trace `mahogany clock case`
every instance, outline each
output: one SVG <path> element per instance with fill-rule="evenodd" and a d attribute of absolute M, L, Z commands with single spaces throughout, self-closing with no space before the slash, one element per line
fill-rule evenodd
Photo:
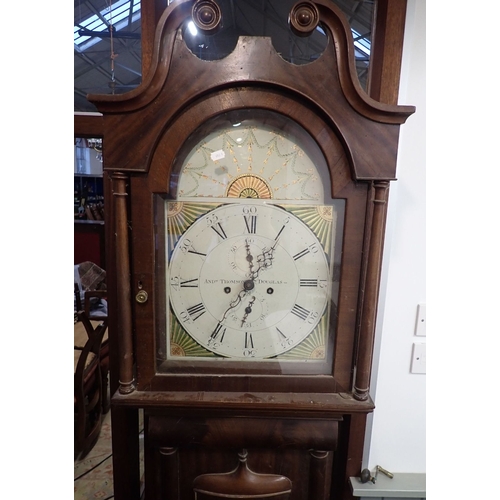
<path fill-rule="evenodd" d="M 330 1 L 298 2 L 290 13 L 290 23 L 307 35 L 320 21 L 329 41 L 320 58 L 299 67 L 284 60 L 275 50 L 270 39 L 262 37 L 240 37 L 233 51 L 221 60 L 203 61 L 190 51 L 183 39 L 181 26 L 203 7 L 215 14 L 200 18 L 214 22 L 207 29 L 217 28 L 217 6 L 210 0 L 180 0 L 169 5 L 158 20 L 149 68 L 140 87 L 124 95 L 89 97 L 103 115 L 106 186 L 113 201 L 107 214 L 108 262 L 115 262 L 110 272 L 110 340 L 114 342 L 119 387 L 112 399 L 115 478 L 126 481 L 116 487 L 115 498 L 126 499 L 129 487 L 138 492 L 138 441 L 130 435 L 137 422 L 137 409 L 145 409 L 146 491 L 148 498 L 192 498 L 195 474 L 227 473 L 238 463 L 237 452 L 248 448 L 248 463 L 257 473 L 285 471 L 294 484 L 291 498 L 330 499 L 333 489 L 347 499 L 347 478 L 360 472 L 366 415 L 373 410 L 369 386 L 389 183 L 395 179 L 399 128 L 415 108 L 378 103 L 366 95 L 357 81 L 351 32 L 342 12 Z M 335 245 L 324 250 L 329 267 L 327 278 L 293 271 L 301 280 L 327 280 L 330 287 L 324 355 L 320 361 L 280 360 L 282 353 L 249 361 L 242 355 L 223 359 L 208 349 L 207 359 L 185 358 L 171 351 L 169 314 L 177 314 L 188 331 L 191 327 L 183 313 L 208 311 L 208 302 L 197 300 L 178 307 L 171 299 L 177 278 L 183 282 L 202 277 L 169 274 L 175 267 L 177 245 L 189 239 L 191 227 L 198 238 L 211 213 L 229 215 L 234 212 L 204 212 L 175 234 L 168 221 L 174 203 L 199 205 L 213 203 L 235 207 L 259 207 L 267 217 L 276 204 L 287 211 L 287 205 L 326 206 L 335 211 L 337 224 L 330 228 Z M 262 196 L 248 202 L 226 190 L 223 197 L 192 197 L 182 191 L 185 161 L 200 142 L 229 117 L 242 113 L 258 127 L 277 116 L 297 129 L 297 143 L 315 165 L 323 188 L 321 200 L 278 199 Z M 252 247 L 241 217 L 238 248 Z M 261 250 L 270 238 L 267 233 L 255 235 Z M 225 316 L 207 326 L 207 336 L 214 332 Z M 227 250 L 221 234 L 212 248 Z M 289 246 L 291 265 L 300 252 Z M 261 437 L 253 433 L 253 423 L 265 430 Z M 303 235 L 315 234 L 311 226 L 303 227 Z M 297 309 L 299 322 L 309 317 Z M 244 302 L 252 315 L 254 303 Z M 297 229 L 306 220 L 297 218 Z M 230 300 L 223 310 L 233 309 Z M 249 218 L 248 234 L 254 228 Z M 205 294 L 195 288 L 187 292 Z M 305 330 L 306 341 L 313 332 Z"/>

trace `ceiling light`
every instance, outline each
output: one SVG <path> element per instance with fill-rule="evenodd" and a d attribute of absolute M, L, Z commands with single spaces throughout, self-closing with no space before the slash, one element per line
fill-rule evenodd
<path fill-rule="evenodd" d="M 196 36 L 198 33 L 198 31 L 193 21 L 190 21 L 188 24 L 188 28 L 192 36 Z"/>

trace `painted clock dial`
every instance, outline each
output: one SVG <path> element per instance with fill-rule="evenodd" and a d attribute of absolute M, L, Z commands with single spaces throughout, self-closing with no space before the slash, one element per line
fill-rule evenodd
<path fill-rule="evenodd" d="M 302 146 L 304 131 L 295 126 L 290 120 L 286 121 L 276 113 L 266 112 L 264 119 L 247 119 L 244 113 L 228 113 L 226 121 L 220 121 L 217 127 L 204 135 L 201 140 L 191 144 L 182 166 L 177 187 L 177 199 L 184 199 L 205 197 L 216 198 L 243 198 L 289 200 L 304 200 L 322 203 L 324 198 L 324 189 L 318 165 L 323 159 L 319 151 L 311 154 L 311 144 L 307 145 L 307 153 Z"/>
<path fill-rule="evenodd" d="M 169 278 L 171 306 L 179 324 L 201 347 L 220 356 L 252 360 L 270 358 L 286 352 L 297 346 L 314 331 L 327 310 L 330 286 L 330 266 L 322 244 L 311 229 L 300 219 L 279 206 L 247 203 L 243 204 L 230 204 L 218 206 L 196 220 L 180 238 L 171 256 Z"/>

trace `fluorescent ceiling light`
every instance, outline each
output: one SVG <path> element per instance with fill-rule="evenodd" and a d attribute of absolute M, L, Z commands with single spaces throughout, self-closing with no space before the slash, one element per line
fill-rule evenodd
<path fill-rule="evenodd" d="M 193 21 L 189 21 L 188 26 L 188 28 L 190 32 L 193 36 L 196 36 L 198 33 L 198 31 Z"/>

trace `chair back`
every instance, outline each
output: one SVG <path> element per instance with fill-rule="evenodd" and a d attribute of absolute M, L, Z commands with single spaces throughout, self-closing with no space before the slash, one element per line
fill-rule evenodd
<path fill-rule="evenodd" d="M 75 459 L 84 457 L 92 448 L 99 435 L 102 421 L 103 387 L 101 371 L 100 354 L 102 341 L 107 328 L 107 319 L 94 328 L 84 311 L 79 311 L 78 316 L 85 328 L 89 337 L 82 350 L 75 348 L 74 392 L 75 414 Z"/>

